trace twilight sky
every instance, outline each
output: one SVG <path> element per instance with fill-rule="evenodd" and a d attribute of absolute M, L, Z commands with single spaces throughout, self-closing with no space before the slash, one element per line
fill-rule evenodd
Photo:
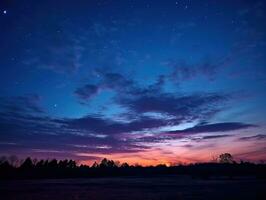
<path fill-rule="evenodd" d="M 195 162 L 209 161 L 212 156 L 229 151 L 237 159 L 255 161 L 266 160 L 266 92 L 266 62 L 265 58 L 266 46 L 266 1 L 223 0 L 182 0 L 172 1 L 132 0 L 48 1 L 0 0 L 0 155 L 16 155 L 20 157 L 31 156 L 39 158 L 71 158 L 87 164 L 105 157 L 117 160 L 146 165 L 162 163 Z"/>

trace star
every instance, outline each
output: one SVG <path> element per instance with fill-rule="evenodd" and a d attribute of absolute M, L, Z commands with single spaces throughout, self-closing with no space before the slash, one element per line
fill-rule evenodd
<path fill-rule="evenodd" d="M 4 9 L 3 14 L 7 14 L 7 10 L 5 10 Z"/>

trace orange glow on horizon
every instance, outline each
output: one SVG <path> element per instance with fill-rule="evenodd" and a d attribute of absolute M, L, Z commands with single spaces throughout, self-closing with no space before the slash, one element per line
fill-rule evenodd
<path fill-rule="evenodd" d="M 264 151 L 259 152 L 257 151 L 258 147 L 262 149 L 264 148 L 264 143 L 258 143 L 251 145 L 247 145 L 245 142 L 237 141 L 232 137 L 230 138 L 226 138 L 223 140 L 215 140 L 197 143 L 198 142 L 190 142 L 191 147 L 187 147 L 182 143 L 178 141 L 172 141 L 166 144 L 154 144 L 150 149 L 132 153 L 114 153 L 110 154 L 90 153 L 79 153 L 75 156 L 90 157 L 92 156 L 100 158 L 98 160 L 89 160 L 84 159 L 79 161 L 80 164 L 92 165 L 96 161 L 99 163 L 103 158 L 105 158 L 123 163 L 125 162 L 131 165 L 154 166 L 161 164 L 164 164 L 168 166 L 180 164 L 187 164 L 203 162 L 209 162 L 215 157 L 216 157 L 222 153 L 228 152 L 231 153 L 236 161 L 242 160 L 256 162 L 260 160 L 266 160 L 265 156 Z"/>

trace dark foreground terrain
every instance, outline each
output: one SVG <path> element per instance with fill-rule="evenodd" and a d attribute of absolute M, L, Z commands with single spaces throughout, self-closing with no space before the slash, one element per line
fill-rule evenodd
<path fill-rule="evenodd" d="M 6 200 L 13 199 L 20 200 L 32 200 L 30 199 L 47 200 L 63 199 L 66 200 L 83 200 L 87 199 L 94 200 L 101 200 L 105 199 L 114 200 L 141 200 L 145 199 L 149 200 L 180 199 L 227 199 L 238 200 L 248 199 L 252 200 L 259 199 L 266 199 L 266 183 L 265 179 L 243 178 L 234 178 L 233 180 L 225 179 L 212 179 L 208 180 L 198 179 L 193 179 L 188 176 L 164 176 L 162 177 L 144 177 L 102 178 L 78 179 L 69 179 L 37 180 L 12 180 L 0 181 L 0 189 L 1 199 Z"/>

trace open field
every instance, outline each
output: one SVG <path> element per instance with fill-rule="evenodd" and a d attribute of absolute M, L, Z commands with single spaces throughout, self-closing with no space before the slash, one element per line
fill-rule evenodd
<path fill-rule="evenodd" d="M 209 180 L 191 179 L 190 177 L 182 176 L 165 176 L 163 177 L 134 177 L 112 178 L 83 179 L 29 180 L 7 181 L 0 181 L 0 189 L 1 199 L 7 200 L 24 199 L 29 200 L 33 199 L 44 200 L 48 200 L 61 199 L 68 200 L 72 199 L 77 200 L 83 200 L 87 199 L 94 200 L 101 200 L 105 199 L 116 200 L 140 200 L 145 199 L 149 200 L 180 199 L 228 199 L 236 200 L 239 199 L 248 199 L 252 200 L 259 199 L 266 199 L 266 180 L 258 180 L 249 178 L 229 180 Z"/>

